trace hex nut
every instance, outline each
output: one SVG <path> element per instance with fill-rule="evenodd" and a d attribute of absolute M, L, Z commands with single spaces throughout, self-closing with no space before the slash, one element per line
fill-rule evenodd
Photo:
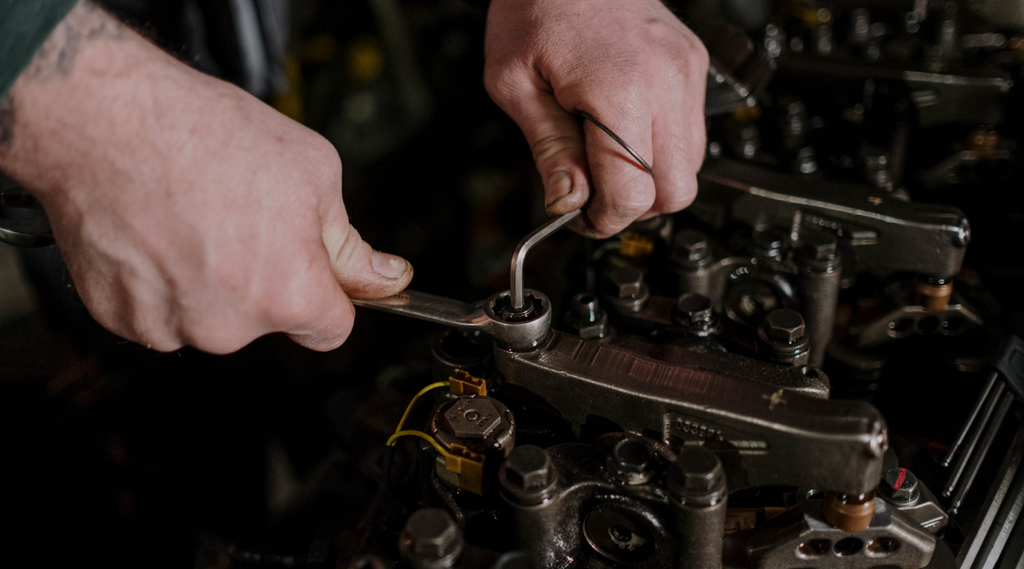
<path fill-rule="evenodd" d="M 801 314 L 793 309 L 781 308 L 772 311 L 765 317 L 762 326 L 768 337 L 772 340 L 787 343 L 794 343 L 800 341 L 805 335 L 805 323 Z"/>
<path fill-rule="evenodd" d="M 399 553 L 416 568 L 429 569 L 453 566 L 464 549 L 464 538 L 462 530 L 446 510 L 439 508 L 420 508 L 409 517 L 399 537 Z"/>
<path fill-rule="evenodd" d="M 459 438 L 478 439 L 484 439 L 500 425 L 501 421 L 500 413 L 488 397 L 467 396 L 461 398 L 444 412 L 444 418 L 454 435 Z"/>

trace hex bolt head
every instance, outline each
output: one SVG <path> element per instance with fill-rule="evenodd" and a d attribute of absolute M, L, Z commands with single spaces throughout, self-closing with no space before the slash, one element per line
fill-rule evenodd
<path fill-rule="evenodd" d="M 726 485 L 725 474 L 721 462 L 714 453 L 700 446 L 684 447 L 677 456 L 677 460 L 668 474 L 667 481 L 670 492 L 686 504 L 696 507 L 706 507 L 716 504 L 726 496 Z"/>
<path fill-rule="evenodd" d="M 891 501 L 897 504 L 902 505 L 910 504 L 916 501 L 920 495 L 918 480 L 914 474 L 905 468 L 896 467 L 888 470 L 883 476 L 882 483 L 883 494 L 889 497 Z"/>
<path fill-rule="evenodd" d="M 464 547 L 464 538 L 462 530 L 446 510 L 439 508 L 420 508 L 408 518 L 399 538 L 399 550 L 403 558 L 419 569 L 430 569 L 454 566 Z"/>
<path fill-rule="evenodd" d="M 614 292 L 615 290 L 619 299 L 633 299 L 641 296 L 644 288 L 644 280 L 641 271 L 633 267 L 619 267 L 609 272 L 609 281 Z"/>
<path fill-rule="evenodd" d="M 794 343 L 800 341 L 805 335 L 805 323 L 801 314 L 793 309 L 781 308 L 771 311 L 765 318 L 762 325 L 768 337 L 773 340 L 788 343 Z"/>
<path fill-rule="evenodd" d="M 498 480 L 504 495 L 515 502 L 525 504 L 535 504 L 543 502 L 557 489 L 558 473 L 547 450 L 535 445 L 520 445 L 513 449 L 498 469 Z"/>
<path fill-rule="evenodd" d="M 673 244 L 673 250 L 672 254 L 675 259 L 679 261 L 692 262 L 698 262 L 705 259 L 708 255 L 708 239 L 702 232 L 691 229 L 684 229 L 675 233 Z"/>
<path fill-rule="evenodd" d="M 444 419 L 454 435 L 459 438 L 484 439 L 501 424 L 501 415 L 489 397 L 464 396 L 460 398 L 444 412 Z"/>
<path fill-rule="evenodd" d="M 628 484 L 641 484 L 646 482 L 650 479 L 651 467 L 655 458 L 653 450 L 649 444 L 641 438 L 630 437 L 619 441 L 613 448 L 607 459 L 606 467 L 611 475 L 617 479 Z"/>
<path fill-rule="evenodd" d="M 698 293 L 686 293 L 678 298 L 674 311 L 674 315 L 678 323 L 682 325 L 695 326 L 704 326 L 712 322 L 714 315 L 710 299 L 705 296 Z"/>
<path fill-rule="evenodd" d="M 525 491 L 535 491 L 543 489 L 550 484 L 553 471 L 550 455 L 543 449 L 534 445 L 523 445 L 515 448 L 510 454 L 503 465 L 507 472 L 506 476 L 509 483 Z"/>
<path fill-rule="evenodd" d="M 838 244 L 835 236 L 819 231 L 811 231 L 803 235 L 799 254 L 802 258 L 814 261 L 830 261 L 836 259 L 838 251 Z"/>

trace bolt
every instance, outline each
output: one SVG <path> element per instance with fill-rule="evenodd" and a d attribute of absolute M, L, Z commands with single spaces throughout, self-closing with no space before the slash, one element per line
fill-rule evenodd
<path fill-rule="evenodd" d="M 501 423 L 501 415 L 490 399 L 486 397 L 466 396 L 459 399 L 444 412 L 444 418 L 455 437 L 461 438 L 484 439 L 494 431 Z"/>
<path fill-rule="evenodd" d="M 685 504 L 699 507 L 713 505 L 726 496 L 726 480 L 721 462 L 714 453 L 701 446 L 686 447 L 677 455 L 677 459 L 667 478 L 669 490 L 678 498 L 682 499 Z"/>
<path fill-rule="evenodd" d="M 607 332 L 607 314 L 601 309 L 595 296 L 584 292 L 574 296 L 572 300 L 572 307 L 566 317 L 567 324 L 578 332 L 580 337 L 588 339 L 603 338 Z"/>
<path fill-rule="evenodd" d="M 714 314 L 712 310 L 711 301 L 705 296 L 698 293 L 687 293 L 678 297 L 674 312 L 674 319 L 678 323 L 685 326 L 704 327 L 710 324 L 714 319 Z"/>
<path fill-rule="evenodd" d="M 641 296 L 644 288 L 644 281 L 642 273 L 637 269 L 633 267 L 618 267 L 609 273 L 609 280 L 614 290 L 617 290 L 617 297 L 621 299 L 634 299 Z"/>
<path fill-rule="evenodd" d="M 642 438 L 625 438 L 617 443 L 613 448 L 607 460 L 607 468 L 610 474 L 616 478 L 629 484 L 641 484 L 647 482 L 650 478 L 650 467 L 655 455 L 650 447 Z"/>
<path fill-rule="evenodd" d="M 821 231 L 808 231 L 803 237 L 799 253 L 802 258 L 813 261 L 820 261 L 822 262 L 836 260 L 838 245 L 835 236 Z"/>
<path fill-rule="evenodd" d="M 763 256 L 770 258 L 779 258 L 781 255 L 781 250 L 785 242 L 785 233 L 775 228 L 767 230 L 754 232 L 753 239 L 757 252 Z"/>
<path fill-rule="evenodd" d="M 852 42 L 859 43 L 865 42 L 868 38 L 870 23 L 870 13 L 865 9 L 856 9 L 851 14 L 851 24 L 850 39 Z"/>
<path fill-rule="evenodd" d="M 503 487 L 520 493 L 524 492 L 529 493 L 540 492 L 551 486 L 556 478 L 556 472 L 549 454 L 543 448 L 533 445 L 522 445 L 514 448 L 499 469 L 499 479 L 504 483 Z"/>
<path fill-rule="evenodd" d="M 801 314 L 795 310 L 784 308 L 780 308 L 772 311 L 766 316 L 762 324 L 766 333 L 770 339 L 781 342 L 792 343 L 800 341 L 805 336 L 805 325 L 804 320 Z"/>
<path fill-rule="evenodd" d="M 586 323 L 593 323 L 597 321 L 598 315 L 598 303 L 596 297 L 588 293 L 580 293 L 573 298 L 573 302 L 577 306 L 579 321 L 581 324 Z"/>
<path fill-rule="evenodd" d="M 673 248 L 673 258 L 680 262 L 699 262 L 707 258 L 708 254 L 708 241 L 706 236 L 702 232 L 691 229 L 684 229 L 675 233 Z"/>
<path fill-rule="evenodd" d="M 464 539 L 462 531 L 446 510 L 439 508 L 420 508 L 408 518 L 399 538 L 399 550 L 403 558 L 419 569 L 431 569 L 454 566 L 464 547 Z"/>
<path fill-rule="evenodd" d="M 889 496 L 892 502 L 901 505 L 908 505 L 916 501 L 920 495 L 917 477 L 907 469 L 897 467 L 889 470 L 883 475 L 882 487 L 885 494 Z"/>

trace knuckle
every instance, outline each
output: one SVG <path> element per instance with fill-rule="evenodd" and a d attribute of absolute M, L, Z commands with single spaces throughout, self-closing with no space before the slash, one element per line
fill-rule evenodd
<path fill-rule="evenodd" d="M 546 165 L 561 158 L 572 160 L 580 157 L 583 151 L 582 142 L 579 136 L 575 134 L 554 134 L 538 139 L 534 144 L 532 150 L 535 162 L 541 170 L 545 169 Z"/>
<path fill-rule="evenodd" d="M 186 343 L 196 348 L 209 353 L 221 355 L 235 352 L 246 346 L 253 339 L 240 333 L 236 327 L 214 330 L 208 324 L 184 331 L 180 334 Z"/>
<path fill-rule="evenodd" d="M 489 58 L 485 65 L 484 76 L 484 87 L 489 96 L 500 106 L 504 109 L 509 102 L 514 101 L 517 94 L 527 82 L 524 77 L 524 71 L 519 64 L 502 59 L 494 60 Z"/>
<path fill-rule="evenodd" d="M 619 192 L 613 197 L 612 204 L 612 210 L 615 216 L 622 220 L 630 222 L 650 210 L 655 201 L 656 195 L 652 188 L 647 184 L 635 184 L 630 184 L 631 189 Z"/>
<path fill-rule="evenodd" d="M 267 310 L 269 317 L 275 328 L 286 330 L 299 328 L 311 320 L 315 313 L 315 308 L 308 296 L 293 290 L 285 290 L 269 299 Z"/>

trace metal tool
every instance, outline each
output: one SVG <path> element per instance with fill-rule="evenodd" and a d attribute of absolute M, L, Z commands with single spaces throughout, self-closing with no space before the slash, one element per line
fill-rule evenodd
<path fill-rule="evenodd" d="M 996 384 L 999 378 L 999 373 L 994 370 L 990 375 L 978 399 L 972 409 L 966 421 L 959 432 L 956 440 L 945 457 L 942 462 L 942 467 L 949 467 L 955 455 L 959 450 L 963 443 L 973 423 L 977 417 L 990 393 Z"/>
<path fill-rule="evenodd" d="M 995 566 L 1007 544 L 1007 537 L 1011 535 L 1013 528 L 1011 517 L 1015 520 L 1019 518 L 1021 506 L 1024 506 L 1024 473 L 1020 469 L 1024 456 L 1024 426 L 1018 431 L 1008 450 L 994 482 L 975 522 L 957 558 L 957 566 L 965 569 L 972 568 L 991 568 Z"/>
<path fill-rule="evenodd" d="M 40 247 L 53 244 L 54 240 L 49 222 L 38 200 L 22 188 L 13 188 L 6 190 L 0 191 L 0 242 L 22 247 Z"/>
<path fill-rule="evenodd" d="M 527 310 L 523 284 L 523 275 L 525 259 L 530 249 L 568 223 L 582 214 L 582 210 L 575 211 L 552 218 L 529 234 L 519 243 L 513 255 L 510 270 L 511 307 L 514 311 L 521 312 Z"/>
<path fill-rule="evenodd" d="M 550 327 L 551 315 L 550 302 L 544 294 L 531 290 L 524 291 L 530 299 L 534 310 L 524 319 L 512 319 L 503 312 L 503 306 L 510 301 L 509 291 L 498 293 L 481 302 L 467 303 L 417 291 L 406 290 L 401 293 L 381 299 L 352 299 L 355 305 L 366 307 L 466 330 L 480 330 L 492 336 L 499 344 L 510 349 L 528 349 L 534 347 L 547 334 Z"/>
<path fill-rule="evenodd" d="M 407 290 L 393 296 L 380 299 L 353 299 L 354 304 L 466 330 L 480 330 L 492 336 L 502 347 L 517 350 L 533 348 L 546 336 L 550 328 L 551 316 L 550 302 L 544 294 L 523 288 L 523 269 L 527 253 L 537 244 L 580 215 L 581 209 L 572 212 L 553 218 L 526 236 L 518 245 L 512 258 L 510 273 L 510 290 L 498 293 L 481 302 L 467 303 L 417 291 Z"/>
<path fill-rule="evenodd" d="M 942 493 L 945 497 L 950 498 L 949 512 L 954 515 L 962 503 L 1009 412 L 1015 398 L 1021 398 L 1024 391 L 1024 341 L 1012 334 L 1006 340 L 994 365 L 995 369 L 987 380 L 965 423 L 961 428 L 954 443 L 942 462 L 943 466 L 949 466 L 956 452 L 963 446 L 963 452 L 957 460 Z"/>

